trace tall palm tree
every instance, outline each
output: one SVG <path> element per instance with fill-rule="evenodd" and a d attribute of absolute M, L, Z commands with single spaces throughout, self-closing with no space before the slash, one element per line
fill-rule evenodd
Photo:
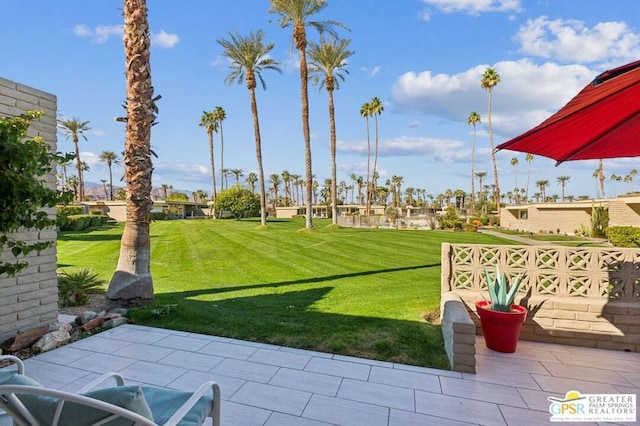
<path fill-rule="evenodd" d="M 284 183 L 284 205 L 286 206 L 290 206 L 291 194 L 290 187 L 291 179 L 291 175 L 288 170 L 283 170 L 281 174 L 283 183 Z"/>
<path fill-rule="evenodd" d="M 601 158 L 599 161 L 599 165 L 594 174 L 594 178 L 595 177 L 598 179 L 600 188 L 600 192 L 603 199 L 606 195 L 605 194 L 604 182 L 606 178 L 603 169 L 603 161 Z"/>
<path fill-rule="evenodd" d="M 528 197 L 531 172 L 531 163 L 534 158 L 533 154 L 527 153 L 525 157 L 525 162 L 526 160 L 528 164 L 528 168 L 527 183 L 525 197 L 528 202 L 529 197 Z"/>
<path fill-rule="evenodd" d="M 372 114 L 371 109 L 371 103 L 364 103 L 360 109 L 360 115 L 365 118 L 366 123 L 367 145 L 367 164 L 366 187 L 366 201 L 365 214 L 369 215 L 370 201 L 369 185 L 370 181 L 370 169 L 371 147 L 370 139 L 369 122 L 369 118 Z"/>
<path fill-rule="evenodd" d="M 262 70 L 272 70 L 282 73 L 278 62 L 268 56 L 269 52 L 274 48 L 273 44 L 264 44 L 264 34 L 262 30 L 250 32 L 248 36 L 244 37 L 236 33 L 229 33 L 229 39 L 220 39 L 216 41 L 224 48 L 223 55 L 231 61 L 230 67 L 232 71 L 224 80 L 228 84 L 235 82 L 240 84 L 244 81 L 249 92 L 251 108 L 253 119 L 260 192 L 261 218 L 261 225 L 266 226 L 266 198 L 264 174 L 262 161 L 261 140 L 258 111 L 255 90 L 258 78 L 264 90 L 266 85 L 262 77 Z"/>
<path fill-rule="evenodd" d="M 467 124 L 473 126 L 473 137 L 471 155 L 471 195 L 470 197 L 471 209 L 472 215 L 475 211 L 475 180 L 474 171 L 475 155 L 476 133 L 476 125 L 481 123 L 481 117 L 476 111 L 472 111 L 469 115 L 467 119 Z"/>
<path fill-rule="evenodd" d="M 150 44 L 146 0 L 124 0 L 124 37 L 126 89 L 126 133 L 125 148 L 123 156 L 126 185 L 126 220 L 121 242 L 120 254 L 116 271 L 111 279 L 106 296 L 124 306 L 141 305 L 153 300 L 153 283 L 150 271 L 150 238 L 149 231 L 152 183 L 152 168 L 150 141 L 152 126 L 155 120 L 157 109 L 155 102 L 159 97 L 154 98 L 150 62 Z"/>
<path fill-rule="evenodd" d="M 542 202 L 546 202 L 546 188 L 549 184 L 549 180 L 543 179 L 545 180 L 540 180 L 536 181 L 536 186 L 538 186 L 540 190 L 542 201 Z"/>
<path fill-rule="evenodd" d="M 82 163 L 79 150 L 79 138 L 82 137 L 85 141 L 88 138 L 83 134 L 91 129 L 88 125 L 90 121 L 82 121 L 77 117 L 67 119 L 61 118 L 57 120 L 59 126 L 63 131 L 67 139 L 71 138 L 71 139 L 74 144 L 76 164 L 78 175 L 78 186 L 79 190 L 77 199 L 80 201 L 84 201 L 84 185 L 83 172 L 81 164 Z"/>
<path fill-rule="evenodd" d="M 230 171 L 232 175 L 233 175 L 236 182 L 236 185 L 240 185 L 239 184 L 240 177 L 244 176 L 244 171 L 241 169 L 231 169 Z"/>
<path fill-rule="evenodd" d="M 570 176 L 561 176 L 557 177 L 557 183 L 561 185 L 561 199 L 563 203 L 565 200 L 565 189 L 566 183 L 570 180 Z"/>
<path fill-rule="evenodd" d="M 480 190 L 480 191 L 482 195 L 483 187 L 483 182 L 484 178 L 487 174 L 487 172 L 485 171 L 480 171 L 475 173 L 475 176 L 478 177 Z M 482 201 L 483 198 L 484 197 L 480 197 Z"/>
<path fill-rule="evenodd" d="M 226 118 L 226 112 L 222 106 L 216 106 L 213 112 L 213 117 L 215 121 L 216 121 L 218 125 L 216 131 L 219 131 L 220 135 L 220 143 L 221 147 L 220 156 L 220 162 L 221 174 L 223 173 L 222 171 L 224 168 L 224 143 L 223 128 L 222 123 Z M 221 175 L 221 185 L 225 182 Z"/>
<path fill-rule="evenodd" d="M 215 169 L 214 152 L 214 139 L 213 135 L 218 129 L 219 123 L 215 115 L 215 111 L 203 111 L 199 125 L 201 127 L 205 128 L 207 133 L 209 146 L 210 160 L 212 183 L 212 202 L 217 198 L 216 181 Z"/>
<path fill-rule="evenodd" d="M 245 180 L 250 187 L 252 193 L 255 194 L 255 185 L 258 180 L 256 173 L 252 172 L 251 172 L 246 176 Z"/>
<path fill-rule="evenodd" d="M 270 182 L 272 186 L 273 198 L 273 210 L 277 207 L 279 195 L 279 189 L 280 185 L 282 182 L 280 178 L 280 174 L 274 173 L 270 175 Z"/>
<path fill-rule="evenodd" d="M 490 146 L 493 164 L 493 168 L 495 188 L 495 198 L 496 208 L 498 212 L 498 217 L 500 214 L 500 192 L 496 156 L 494 147 L 492 125 L 492 90 L 500 81 L 500 75 L 492 68 L 487 68 L 484 73 L 481 80 L 481 87 L 488 91 L 488 129 L 490 141 Z"/>
<path fill-rule="evenodd" d="M 372 177 L 372 181 L 371 185 L 373 194 L 376 192 L 377 180 L 378 176 L 377 169 L 378 154 L 379 148 L 378 116 L 384 111 L 384 106 L 378 97 L 373 97 L 370 103 L 369 102 L 370 113 L 374 118 L 375 137 L 374 152 L 374 157 Z"/>
<path fill-rule="evenodd" d="M 313 43 L 309 43 L 310 70 L 313 85 L 319 85 L 320 88 L 325 87 L 328 94 L 328 101 L 330 128 L 331 176 L 331 186 L 332 222 L 337 225 L 337 194 L 336 185 L 337 177 L 336 154 L 336 138 L 335 115 L 333 91 L 339 89 L 339 80 L 345 81 L 345 77 L 343 73 L 348 74 L 348 70 L 346 68 L 347 60 L 354 52 L 347 50 L 350 40 L 339 40 L 333 36 L 327 41 L 322 36 L 320 44 Z"/>
<path fill-rule="evenodd" d="M 101 162 L 106 162 L 109 170 L 109 183 L 110 191 L 109 200 L 113 201 L 113 189 L 112 166 L 114 164 L 121 164 L 118 156 L 115 152 L 111 151 L 103 151 L 99 157 Z"/>
<path fill-rule="evenodd" d="M 519 193 L 517 177 L 517 166 L 519 163 L 519 161 L 517 157 L 512 157 L 511 161 L 510 159 L 510 164 L 514 167 L 515 195 L 515 200 L 516 204 L 518 204 L 519 198 Z"/>
<path fill-rule="evenodd" d="M 307 211 L 306 220 L 306 228 L 313 228 L 312 217 L 312 162 L 309 123 L 308 78 L 308 72 L 306 56 L 307 45 L 306 26 L 312 26 L 322 35 L 326 30 L 330 35 L 337 36 L 332 27 L 336 25 L 344 27 L 344 25 L 334 21 L 310 21 L 309 18 L 325 8 L 327 4 L 325 0 L 270 0 L 271 4 L 269 12 L 280 16 L 279 22 L 282 28 L 293 26 L 293 41 L 299 53 L 301 90 L 302 120 L 303 133 L 305 148 L 305 157 L 306 207 Z"/>

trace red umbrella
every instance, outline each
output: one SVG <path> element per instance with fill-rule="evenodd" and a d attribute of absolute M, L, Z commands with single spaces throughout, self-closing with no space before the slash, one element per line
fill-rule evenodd
<path fill-rule="evenodd" d="M 600 74 L 561 109 L 539 125 L 523 134 L 497 146 L 497 150 L 505 149 L 540 155 L 557 160 L 556 166 L 565 161 L 640 156 L 640 60 Z"/>

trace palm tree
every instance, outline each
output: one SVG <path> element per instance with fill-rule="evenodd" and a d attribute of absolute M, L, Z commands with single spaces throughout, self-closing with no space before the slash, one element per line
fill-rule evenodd
<path fill-rule="evenodd" d="M 488 90 L 488 129 L 490 141 L 490 147 L 492 156 L 495 187 L 495 197 L 496 207 L 499 217 L 500 211 L 500 192 L 496 156 L 494 147 L 492 125 L 492 90 L 500 81 L 500 75 L 492 68 L 487 68 L 484 73 L 481 80 L 481 88 Z"/>
<path fill-rule="evenodd" d="M 475 176 L 478 177 L 480 190 L 482 195 L 483 182 L 484 178 L 487 174 L 487 172 L 485 171 L 480 171 L 475 173 Z M 484 197 L 480 197 L 482 201 L 483 198 Z"/>
<path fill-rule="evenodd" d="M 287 170 L 283 170 L 281 174 L 283 183 L 284 183 L 284 189 L 285 193 L 284 198 L 284 205 L 286 206 L 290 206 L 291 194 L 290 186 L 291 180 L 291 175 Z"/>
<path fill-rule="evenodd" d="M 546 188 L 549 184 L 549 181 L 545 179 L 546 180 L 540 180 L 536 181 L 536 186 L 538 186 L 540 190 L 541 198 L 542 196 L 542 202 L 546 202 Z"/>
<path fill-rule="evenodd" d="M 270 183 L 272 184 L 273 200 L 273 207 L 274 211 L 277 206 L 277 202 L 279 197 L 279 187 L 281 183 L 280 175 L 276 173 L 274 173 L 270 175 Z"/>
<path fill-rule="evenodd" d="M 162 193 L 163 191 L 164 200 L 167 200 L 168 197 L 169 185 L 165 184 L 162 184 L 161 187 Z"/>
<path fill-rule="evenodd" d="M 365 214 L 369 215 L 370 197 L 369 191 L 370 175 L 370 166 L 371 148 L 369 126 L 369 118 L 372 114 L 371 111 L 371 107 L 370 103 L 364 103 L 361 107 L 360 111 L 360 115 L 365 118 L 366 122 L 367 146 L 367 164 L 366 187 L 366 201 Z"/>
<path fill-rule="evenodd" d="M 517 177 L 517 166 L 519 163 L 519 161 L 517 157 L 512 157 L 511 161 L 510 159 L 510 164 L 514 167 L 515 195 L 515 203 L 518 204 L 519 196 L 518 184 Z"/>
<path fill-rule="evenodd" d="M 325 0 L 270 0 L 271 4 L 269 12 L 280 15 L 279 21 L 281 28 L 293 26 L 293 41 L 299 53 L 299 61 L 301 88 L 302 120 L 303 133 L 305 148 L 305 157 L 306 207 L 307 211 L 306 220 L 306 228 L 312 229 L 313 225 L 312 220 L 312 163 L 310 137 L 309 122 L 308 77 L 306 54 L 307 43 L 306 30 L 307 25 L 314 27 L 321 35 L 325 30 L 331 35 L 338 37 L 332 27 L 336 25 L 345 26 L 337 22 L 331 21 L 308 21 L 310 17 L 325 8 L 327 4 Z"/>
<path fill-rule="evenodd" d="M 245 181 L 249 184 L 252 193 L 255 194 L 255 184 L 258 180 L 256 173 L 252 172 L 250 172 L 246 177 Z"/>
<path fill-rule="evenodd" d="M 362 176 L 358 176 L 356 181 L 358 189 L 358 204 L 362 205 L 364 200 L 363 201 L 364 195 L 362 194 L 362 190 L 364 186 L 364 180 Z"/>
<path fill-rule="evenodd" d="M 470 200 L 471 206 L 471 212 L 474 213 L 475 211 L 475 182 L 474 169 L 475 155 L 476 133 L 476 125 L 481 123 L 481 117 L 476 111 L 472 111 L 469 115 L 467 119 L 467 124 L 473 126 L 473 137 L 471 155 L 471 196 Z"/>
<path fill-rule="evenodd" d="M 222 106 L 216 106 L 213 112 L 213 116 L 218 125 L 216 131 L 218 131 L 219 129 L 221 145 L 220 160 L 221 174 L 224 167 L 224 145 L 223 128 L 222 123 L 226 118 L 226 112 Z M 221 185 L 225 182 L 221 175 Z"/>
<path fill-rule="evenodd" d="M 269 52 L 274 48 L 273 44 L 263 44 L 264 33 L 261 29 L 256 32 L 251 31 L 248 37 L 230 33 L 230 38 L 217 40 L 224 50 L 223 55 L 231 61 L 231 73 L 226 77 L 225 82 L 230 84 L 236 81 L 240 84 L 246 80 L 246 86 L 250 94 L 250 100 L 253 119 L 260 190 L 261 220 L 261 225 L 266 226 L 266 199 L 264 175 L 262 159 L 260 128 L 255 90 L 257 83 L 256 76 L 260 81 L 262 87 L 266 90 L 266 85 L 262 77 L 262 70 L 272 70 L 282 73 L 278 62 L 268 56 Z"/>
<path fill-rule="evenodd" d="M 82 121 L 78 118 L 75 117 L 68 119 L 61 118 L 57 120 L 59 126 L 65 134 L 67 139 L 71 138 L 71 139 L 74 144 L 76 164 L 78 175 L 78 186 L 79 190 L 77 200 L 84 201 L 84 182 L 79 149 L 79 139 L 80 135 L 85 141 L 88 138 L 83 134 L 91 129 L 88 125 L 90 121 Z"/>
<path fill-rule="evenodd" d="M 600 191 L 602 198 L 606 197 L 605 196 L 605 193 L 604 182 L 606 178 L 604 174 L 603 167 L 603 161 L 601 158 L 599 161 L 599 166 L 597 170 L 595 171 L 593 176 L 599 181 Z"/>
<path fill-rule="evenodd" d="M 331 188 L 332 222 L 337 225 L 337 195 L 336 184 L 337 178 L 335 113 L 333 91 L 339 89 L 339 80 L 345 81 L 344 73 L 349 74 L 346 68 L 347 60 L 354 52 L 347 50 L 350 40 L 342 40 L 332 37 L 327 42 L 322 36 L 320 44 L 313 43 L 309 43 L 310 70 L 313 85 L 319 85 L 320 88 L 325 87 L 328 95 L 328 101 L 330 128 L 331 176 Z"/>
<path fill-rule="evenodd" d="M 373 169 L 372 176 L 372 190 L 374 194 L 376 191 L 377 180 L 378 176 L 377 171 L 377 166 L 379 146 L 378 118 L 378 117 L 384 110 L 384 106 L 378 97 L 373 97 L 370 103 L 369 102 L 370 113 L 374 118 L 375 134 L 374 157 Z"/>
<path fill-rule="evenodd" d="M 109 179 L 110 193 L 109 200 L 113 201 L 113 189 L 112 168 L 112 164 L 121 164 L 117 154 L 112 151 L 103 151 L 99 157 L 101 162 L 106 162 L 109 170 Z"/>
<path fill-rule="evenodd" d="M 126 222 L 122 236 L 120 252 L 117 269 L 110 281 L 106 296 L 124 306 L 141 305 L 153 300 L 153 283 L 150 271 L 150 242 L 149 227 L 152 202 L 151 196 L 152 186 L 152 167 L 150 141 L 151 129 L 156 117 L 157 109 L 155 102 L 159 97 L 154 98 L 150 67 L 150 44 L 146 0 L 124 0 L 124 37 L 126 89 L 126 119 L 126 136 L 123 160 L 127 188 L 126 193 Z"/>
<path fill-rule="evenodd" d="M 530 179 L 531 171 L 531 163 L 534 158 L 533 154 L 527 153 L 525 157 L 525 162 L 526 160 L 528 164 L 528 168 L 527 183 L 525 197 L 528 202 L 528 195 Z"/>
<path fill-rule="evenodd" d="M 401 193 L 401 188 L 403 181 L 403 177 L 401 176 L 393 175 L 391 178 L 391 183 L 394 187 L 395 190 L 394 195 L 394 207 L 397 207 L 396 208 L 400 206 L 401 197 L 402 191 Z"/>
<path fill-rule="evenodd" d="M 240 185 L 239 184 L 240 177 L 243 177 L 244 175 L 244 171 L 241 169 L 231 169 L 230 172 L 233 175 L 236 182 L 236 185 Z"/>
<path fill-rule="evenodd" d="M 561 195 L 562 193 L 561 199 L 563 203 L 565 200 L 565 189 L 566 183 L 570 180 L 570 176 L 561 176 L 557 177 L 557 183 L 561 185 Z"/>
<path fill-rule="evenodd" d="M 109 195 L 107 191 L 106 184 L 107 180 L 105 179 L 100 179 L 100 181 L 103 185 L 103 190 L 105 195 L 105 199 L 109 199 Z"/>
<path fill-rule="evenodd" d="M 215 169 L 214 154 L 214 141 L 213 134 L 218 130 L 219 124 L 214 111 L 203 111 L 199 125 L 200 127 L 204 127 L 206 130 L 208 138 L 210 158 L 211 171 L 212 183 L 212 199 L 214 202 L 217 196 L 216 183 Z"/>

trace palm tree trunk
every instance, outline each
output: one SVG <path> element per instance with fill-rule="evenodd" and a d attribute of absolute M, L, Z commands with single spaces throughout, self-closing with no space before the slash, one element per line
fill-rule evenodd
<path fill-rule="evenodd" d="M 222 130 L 222 125 L 220 121 L 220 125 L 221 143 L 221 159 L 220 157 L 221 166 L 220 164 L 221 170 L 221 190 L 224 190 L 224 144 Z"/>
<path fill-rule="evenodd" d="M 74 134 L 72 138 L 73 140 L 75 151 L 76 165 L 78 173 L 78 184 L 79 188 L 78 195 L 78 201 L 84 201 L 83 179 L 82 166 L 80 158 L 78 141 L 79 142 L 77 134 Z"/>
<path fill-rule="evenodd" d="M 488 126 L 490 141 L 490 147 L 492 156 L 493 166 L 493 170 L 495 186 L 495 198 L 496 208 L 498 216 L 498 224 L 500 217 L 500 189 L 498 179 L 498 174 L 496 156 L 494 147 L 492 127 L 491 111 L 492 105 L 492 91 L 493 90 L 489 89 L 488 114 Z"/>
<path fill-rule="evenodd" d="M 374 161 L 372 174 L 371 193 L 371 197 L 375 197 L 377 190 L 377 171 L 378 149 L 378 129 L 377 112 L 374 117 L 375 129 L 375 136 L 374 157 Z M 370 201 L 369 208 L 371 204 Z"/>
<path fill-rule="evenodd" d="M 475 154 L 476 132 L 476 126 L 474 121 L 473 126 L 474 130 L 473 137 L 471 157 L 471 197 L 470 201 L 471 205 L 471 213 L 475 215 L 475 179 L 474 170 Z"/>
<path fill-rule="evenodd" d="M 255 94 L 255 89 L 250 89 L 251 107 L 253 118 L 256 149 L 256 157 L 258 165 L 258 171 L 260 195 L 260 209 L 261 225 L 266 226 L 266 196 L 264 175 L 262 159 L 261 144 L 261 139 L 257 106 Z"/>
<path fill-rule="evenodd" d="M 336 192 L 337 184 L 336 149 L 336 139 L 335 118 L 335 114 L 333 94 L 333 90 L 327 90 L 328 95 L 330 127 L 330 135 L 331 139 L 330 143 L 331 159 L 332 163 L 331 168 L 331 192 L 332 214 L 332 223 L 337 225 L 337 196 Z"/>
<path fill-rule="evenodd" d="M 146 0 L 124 0 L 124 37 L 126 72 L 126 138 L 124 156 L 124 167 L 127 186 L 126 193 L 126 222 L 121 241 L 120 254 L 116 271 L 109 284 L 107 297 L 124 306 L 138 306 L 146 304 L 153 299 L 153 283 L 150 271 L 150 257 L 149 214 L 152 204 L 151 196 L 152 168 L 150 146 L 150 133 L 157 109 L 154 104 L 150 68 L 150 44 Z"/>
<path fill-rule="evenodd" d="M 108 164 L 109 172 L 110 191 L 110 201 L 113 201 L 113 192 L 112 173 L 112 164 L 110 163 Z"/>
<path fill-rule="evenodd" d="M 367 143 L 367 175 L 365 185 L 366 196 L 365 207 L 365 215 L 369 216 L 370 202 L 370 194 L 369 190 L 370 174 L 370 153 L 371 149 L 370 140 L 369 128 L 368 115 L 366 117 Z"/>
<path fill-rule="evenodd" d="M 306 197 L 306 228 L 309 229 L 313 228 L 312 189 L 313 178 L 312 167 L 312 160 L 310 139 L 309 118 L 308 85 L 308 73 L 306 57 L 306 40 L 298 46 L 300 62 L 301 94 L 303 133 L 305 148 L 305 159 Z"/>

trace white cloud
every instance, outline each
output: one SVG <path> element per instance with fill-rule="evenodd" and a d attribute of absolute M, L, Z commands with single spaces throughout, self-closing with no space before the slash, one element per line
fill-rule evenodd
<path fill-rule="evenodd" d="M 171 48 L 175 46 L 179 41 L 178 35 L 174 34 L 169 34 L 163 30 L 158 33 L 151 33 L 151 39 L 152 45 L 162 48 Z"/>
<path fill-rule="evenodd" d="M 85 25 L 79 24 L 74 27 L 74 34 L 79 37 L 89 37 L 93 42 L 101 44 L 106 43 L 110 37 L 115 36 L 122 40 L 124 29 L 122 25 L 99 25 L 92 29 Z M 162 48 L 170 48 L 179 42 L 179 37 L 175 34 L 169 34 L 163 30 L 158 33 L 151 33 L 151 39 L 152 45 Z"/>
<path fill-rule="evenodd" d="M 74 34 L 80 37 L 87 37 L 91 38 L 94 42 L 100 44 L 104 43 L 112 36 L 117 36 L 121 38 L 123 34 L 123 25 L 114 25 L 110 26 L 100 25 L 96 26 L 93 30 L 86 26 L 81 24 L 74 27 Z"/>
<path fill-rule="evenodd" d="M 470 154 L 466 153 L 460 154 L 459 150 L 463 148 L 465 144 L 461 141 L 449 139 L 440 139 L 424 137 L 411 137 L 404 136 L 396 138 L 379 140 L 378 157 L 388 157 L 397 156 L 402 157 L 420 155 L 429 156 L 439 161 L 449 163 L 459 158 L 468 158 Z M 366 156 L 367 150 L 367 142 L 358 142 L 354 143 L 337 140 L 337 151 L 342 154 L 353 154 Z"/>
<path fill-rule="evenodd" d="M 382 67 L 380 66 L 374 66 L 373 68 L 361 67 L 361 71 L 362 71 L 370 76 L 368 77 L 372 77 L 378 74 L 379 74 L 382 69 Z"/>
<path fill-rule="evenodd" d="M 615 59 L 627 62 L 637 59 L 640 54 L 640 34 L 636 33 L 624 22 L 601 22 L 590 28 L 586 26 L 584 22 L 575 20 L 564 20 L 560 19 L 551 20 L 544 15 L 533 20 L 528 20 L 518 31 L 516 38 L 520 45 L 520 53 L 569 62 L 591 63 Z"/>
<path fill-rule="evenodd" d="M 98 137 L 105 137 L 106 135 L 105 131 L 97 129 L 95 129 L 91 131 L 91 133 L 92 135 Z"/>
<path fill-rule="evenodd" d="M 442 12 L 449 13 L 463 12 L 472 15 L 476 15 L 487 12 L 497 12 L 518 11 L 521 9 L 520 0 L 421 0 L 426 4 L 433 7 Z M 426 13 L 428 17 L 428 12 L 423 12 L 423 20 Z"/>
<path fill-rule="evenodd" d="M 500 75 L 502 81 L 493 89 L 492 120 L 494 132 L 507 136 L 514 136 L 538 124 L 562 106 L 582 89 L 597 73 L 581 65 L 560 65 L 553 63 L 538 65 L 525 59 L 518 61 L 501 61 L 492 66 Z M 452 75 L 444 74 L 433 75 L 430 71 L 408 72 L 398 78 L 392 89 L 396 106 L 400 111 L 418 113 L 437 116 L 457 122 L 466 122 L 469 112 L 476 111 L 481 115 L 483 124 L 486 124 L 487 92 L 480 87 L 481 76 L 488 65 L 479 65 L 464 72 Z"/>

